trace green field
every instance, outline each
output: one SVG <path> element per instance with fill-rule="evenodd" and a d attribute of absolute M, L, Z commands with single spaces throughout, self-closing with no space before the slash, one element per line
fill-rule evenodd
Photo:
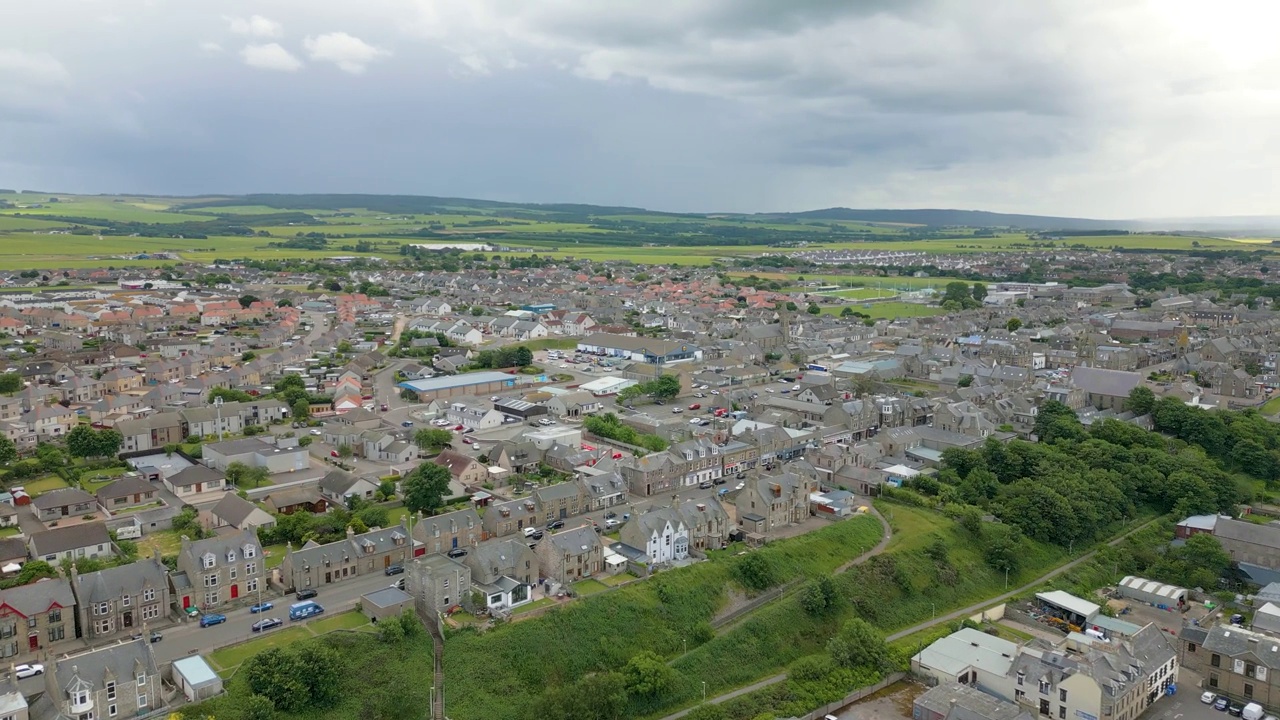
<path fill-rule="evenodd" d="M 814 249 L 902 250 L 959 253 L 1083 247 L 1104 250 L 1117 245 L 1152 250 L 1271 248 L 1268 240 L 1239 240 L 1148 234 L 1143 235 L 1072 237 L 1050 241 L 1030 241 L 1025 233 L 1010 233 L 981 237 L 930 238 L 914 239 L 906 234 L 912 226 L 765 216 L 648 214 L 599 208 L 599 214 L 524 206 L 436 206 L 441 212 L 390 213 L 364 208 L 313 208 L 301 197 L 296 207 L 280 208 L 258 205 L 186 207 L 190 203 L 219 198 L 154 198 L 134 196 L 78 196 L 57 194 L 58 202 L 49 202 L 50 195 L 0 193 L 0 200 L 13 205 L 0 210 L 0 269 L 163 265 L 169 261 L 133 260 L 127 256 L 163 251 L 178 252 L 183 260 L 205 263 L 216 259 L 324 258 L 345 253 L 340 246 L 366 240 L 380 244 L 378 256 L 395 259 L 398 244 L 428 244 L 453 240 L 489 239 L 557 258 L 705 266 L 719 260 L 780 251 L 769 242 L 798 246 L 794 251 Z M 272 236 L 214 236 L 198 239 L 48 234 L 49 230 L 70 225 L 50 217 L 65 217 L 89 227 L 106 227 L 113 223 L 147 223 L 158 225 L 228 219 Z M 329 248 L 322 250 L 271 248 L 267 244 L 310 232 L 329 234 Z M 705 241 L 709 236 L 748 240 L 752 245 L 671 245 L 673 235 Z M 934 278 L 880 278 L 886 289 L 935 285 L 946 280 Z M 423 229 L 436 233 L 435 237 L 409 235 Z"/>
<path fill-rule="evenodd" d="M 924 317 L 942 314 L 946 312 L 939 306 L 894 301 L 886 302 L 859 304 L 851 306 L 854 311 L 862 313 L 876 319 L 891 319 L 903 317 Z M 823 314 L 830 314 L 839 315 L 843 310 L 844 305 L 835 307 L 822 307 Z"/>

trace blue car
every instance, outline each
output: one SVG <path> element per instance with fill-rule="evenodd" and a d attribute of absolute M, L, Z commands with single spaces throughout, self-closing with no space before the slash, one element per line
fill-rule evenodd
<path fill-rule="evenodd" d="M 273 608 L 273 603 L 269 602 L 261 602 L 250 607 L 250 613 L 259 613 L 264 612 Z"/>
<path fill-rule="evenodd" d="M 206 614 L 201 617 L 199 623 L 201 628 L 223 623 L 227 620 L 226 616 L 221 614 Z"/>
<path fill-rule="evenodd" d="M 1224 697 L 1218 697 L 1213 706 L 1215 710 L 1224 711 L 1228 710 L 1229 706 L 1229 702 L 1228 698 Z"/>

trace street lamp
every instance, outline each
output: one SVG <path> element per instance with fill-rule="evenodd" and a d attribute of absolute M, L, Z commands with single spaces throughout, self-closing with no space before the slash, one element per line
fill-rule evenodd
<path fill-rule="evenodd" d="M 706 681 L 702 681 L 702 700 L 705 704 L 706 700 L 706 685 L 707 685 Z"/>

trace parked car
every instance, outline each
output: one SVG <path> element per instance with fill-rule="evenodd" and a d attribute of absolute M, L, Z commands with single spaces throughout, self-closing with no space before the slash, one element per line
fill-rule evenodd
<path fill-rule="evenodd" d="M 218 624 L 224 623 L 227 619 L 225 615 L 221 614 L 206 614 L 201 616 L 199 624 L 203 628 Z"/>
<path fill-rule="evenodd" d="M 266 601 L 252 605 L 250 608 L 250 612 L 254 614 L 264 612 L 273 608 L 273 603 Z"/>
<path fill-rule="evenodd" d="M 451 549 L 446 553 L 448 557 L 453 558 L 459 558 L 464 556 L 468 554 L 468 549 L 464 547 L 457 547 Z"/>
<path fill-rule="evenodd" d="M 689 404 L 688 409 L 691 411 L 701 410 L 701 405 L 698 403 L 694 403 L 690 405 Z"/>
<path fill-rule="evenodd" d="M 1237 702 L 1231 702 L 1227 711 L 1229 715 L 1237 717 L 1241 715 L 1244 708 L 1244 704 Z"/>
<path fill-rule="evenodd" d="M 531 526 L 523 529 L 524 537 L 539 540 L 543 537 L 544 533 L 540 530 Z"/>
<path fill-rule="evenodd" d="M 412 421 L 408 421 L 406 420 L 401 423 L 402 427 L 409 428 L 413 427 L 414 423 Z"/>
<path fill-rule="evenodd" d="M 312 436 L 322 436 L 323 434 L 322 430 L 317 429 L 313 429 L 309 431 Z"/>
<path fill-rule="evenodd" d="M 605 520 L 605 527 L 612 529 L 616 527 L 621 523 L 615 518 L 610 518 Z"/>
<path fill-rule="evenodd" d="M 564 520 L 554 520 L 547 523 L 547 530 L 555 530 L 560 529 L 564 527 Z"/>
<path fill-rule="evenodd" d="M 310 588 L 309 588 L 296 591 L 296 599 L 300 601 L 315 598 L 318 594 L 317 590 Z"/>
<path fill-rule="evenodd" d="M 613 519 L 617 517 L 616 512 L 612 511 L 607 511 L 604 515 L 604 519 Z"/>
<path fill-rule="evenodd" d="M 726 483 L 726 480 L 722 477 L 718 477 L 713 480 L 713 484 L 716 485 L 722 485 Z"/>
<path fill-rule="evenodd" d="M 380 406 L 380 411 L 383 412 L 387 412 L 388 410 L 388 404 L 384 403 L 383 402 Z"/>
<path fill-rule="evenodd" d="M 388 566 L 384 569 L 384 574 L 387 576 L 391 576 L 401 574 L 403 574 L 405 570 L 403 565 L 396 564 Z"/>
<path fill-rule="evenodd" d="M 713 486 L 713 482 L 709 480 L 707 481 L 703 481 L 699 483 L 699 489 L 711 489 Z"/>
<path fill-rule="evenodd" d="M 283 625 L 283 621 L 278 618 L 265 618 L 267 619 L 260 620 L 252 624 L 251 628 L 253 632 L 260 632 Z"/>
<path fill-rule="evenodd" d="M 1213 703 L 1213 709 L 1221 711 L 1225 711 L 1228 709 L 1230 702 L 1226 697 L 1220 697 Z"/>
<path fill-rule="evenodd" d="M 1201 695 L 1200 699 L 1202 703 L 1212 705 L 1217 699 L 1217 695 L 1212 692 L 1205 692 Z"/>
<path fill-rule="evenodd" d="M 44 674 L 44 666 L 41 664 L 23 664 L 15 666 L 14 672 L 17 678 L 22 679 Z"/>
<path fill-rule="evenodd" d="M 683 413 L 684 409 L 680 407 L 673 407 L 670 411 L 674 414 L 678 414 Z"/>
<path fill-rule="evenodd" d="M 474 443 L 473 439 L 469 437 L 464 437 L 461 441 L 465 444 L 470 445 Z"/>

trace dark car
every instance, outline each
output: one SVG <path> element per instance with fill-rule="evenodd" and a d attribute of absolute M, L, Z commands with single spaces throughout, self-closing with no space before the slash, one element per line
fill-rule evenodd
<path fill-rule="evenodd" d="M 253 632 L 259 632 L 281 626 L 284 622 L 278 618 L 267 618 L 253 623 L 251 627 Z"/>
<path fill-rule="evenodd" d="M 1229 715 L 1239 717 L 1243 711 L 1244 707 L 1243 703 L 1235 702 L 1231 702 L 1228 708 Z"/>
<path fill-rule="evenodd" d="M 1221 711 L 1226 711 L 1229 707 L 1229 700 L 1225 697 L 1220 697 L 1214 702 L 1213 709 Z"/>
<path fill-rule="evenodd" d="M 560 529 L 564 527 L 564 520 L 555 520 L 547 523 L 547 530 L 555 530 Z"/>
<path fill-rule="evenodd" d="M 387 576 L 391 576 L 401 574 L 403 574 L 405 570 L 403 565 L 389 565 L 384 570 L 384 574 Z"/>
<path fill-rule="evenodd" d="M 201 616 L 199 624 L 203 628 L 218 624 L 224 623 L 227 619 L 225 615 L 219 614 L 206 614 Z"/>
<path fill-rule="evenodd" d="M 265 601 L 260 603 L 255 604 L 250 607 L 250 612 L 254 614 L 264 612 L 273 608 L 273 603 Z"/>
<path fill-rule="evenodd" d="M 723 477 L 719 477 L 714 479 L 713 484 L 716 485 L 722 485 L 726 483 L 726 481 Z"/>
<path fill-rule="evenodd" d="M 468 552 L 467 548 L 459 547 L 450 549 L 447 553 L 447 556 L 451 558 L 459 558 L 465 556 Z"/>
<path fill-rule="evenodd" d="M 617 517 L 617 513 L 613 511 L 609 511 L 604 514 L 604 519 L 613 519 Z"/>
<path fill-rule="evenodd" d="M 311 599 L 317 597 L 318 593 L 315 589 L 308 588 L 297 591 L 296 598 L 301 601 Z"/>

